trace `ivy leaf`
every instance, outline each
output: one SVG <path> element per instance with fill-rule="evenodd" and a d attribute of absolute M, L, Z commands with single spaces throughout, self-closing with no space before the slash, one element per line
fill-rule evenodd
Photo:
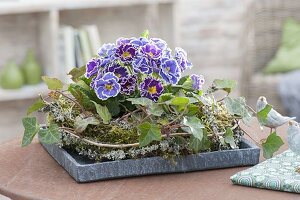
<path fill-rule="evenodd" d="M 264 107 L 266 108 L 264 108 L 257 113 L 257 118 L 260 124 L 264 124 L 266 122 L 269 111 L 270 112 L 272 108 L 273 107 L 269 104 L 268 104 Z"/>
<path fill-rule="evenodd" d="M 30 144 L 32 141 L 34 137 L 38 132 L 39 130 L 39 126 L 37 122 L 36 117 L 26 117 L 22 119 L 22 121 L 24 128 L 25 128 L 23 137 L 22 142 L 22 147 L 24 147 Z"/>
<path fill-rule="evenodd" d="M 221 89 L 229 93 L 235 88 L 237 84 L 236 81 L 232 80 L 220 79 L 216 79 L 213 81 L 213 85 L 218 89 Z"/>
<path fill-rule="evenodd" d="M 188 97 L 176 97 L 170 100 L 170 104 L 182 107 L 184 107 L 189 104 L 190 101 Z"/>
<path fill-rule="evenodd" d="M 79 81 L 79 78 L 85 74 L 86 70 L 86 66 L 81 66 L 83 67 L 77 68 L 76 67 L 71 70 L 68 74 L 69 75 L 71 75 L 71 79 L 75 82 Z"/>
<path fill-rule="evenodd" d="M 279 150 L 279 149 L 284 143 L 281 138 L 275 133 L 277 132 L 273 132 L 267 137 L 266 141 L 262 143 L 263 151 L 263 156 L 268 159 L 269 158 L 271 158 L 275 152 Z"/>
<path fill-rule="evenodd" d="M 46 129 L 40 129 L 38 133 L 39 134 L 39 138 L 42 143 L 49 144 L 56 144 L 60 142 L 61 138 L 61 133 L 59 132 L 59 128 L 57 124 L 50 124 L 50 126 Z"/>
<path fill-rule="evenodd" d="M 140 134 L 139 139 L 139 146 L 141 147 L 146 146 L 152 142 L 153 141 L 161 141 L 161 131 L 159 127 L 157 125 L 151 124 L 148 122 L 144 122 L 138 126 L 138 130 Z"/>
<path fill-rule="evenodd" d="M 233 135 L 233 131 L 229 128 L 227 128 L 225 133 L 224 136 L 225 137 L 224 140 L 225 143 L 229 144 L 232 149 L 236 148 L 236 146 Z"/>
<path fill-rule="evenodd" d="M 96 108 L 96 110 L 98 114 L 101 118 L 102 119 L 104 124 L 109 124 L 109 120 L 110 121 L 112 117 L 111 114 L 106 106 L 102 106 L 93 101 L 94 104 Z"/>
<path fill-rule="evenodd" d="M 153 104 L 146 110 L 150 113 L 148 114 L 151 114 L 155 116 L 161 116 L 164 112 L 163 108 L 159 105 L 154 103 L 155 104 Z"/>
<path fill-rule="evenodd" d="M 144 30 L 141 35 L 141 37 L 148 39 L 150 34 L 149 31 L 150 30 Z"/>
<path fill-rule="evenodd" d="M 61 90 L 63 88 L 63 84 L 60 80 L 56 78 L 52 78 L 47 76 L 42 76 L 42 80 L 45 82 L 48 87 L 48 89 L 53 90 Z"/>
<path fill-rule="evenodd" d="M 98 125 L 100 124 L 99 120 L 94 117 L 91 116 L 86 118 L 82 118 L 81 116 L 77 116 L 75 119 L 74 124 L 75 131 L 78 133 L 82 133 L 87 127 L 89 125 Z"/>
<path fill-rule="evenodd" d="M 148 106 L 152 105 L 153 101 L 152 103 L 152 100 L 149 99 L 144 97 L 139 97 L 141 98 L 128 98 L 127 101 L 129 101 L 133 104 L 141 105 L 144 106 Z"/>
<path fill-rule="evenodd" d="M 44 107 L 45 106 L 45 102 L 40 98 L 38 99 L 29 107 L 27 111 L 27 115 L 28 115 Z"/>
<path fill-rule="evenodd" d="M 239 97 L 234 99 L 229 97 L 227 97 L 224 99 L 224 103 L 229 113 L 233 115 L 237 115 L 243 118 L 241 119 L 247 124 L 251 119 L 252 115 L 247 108 L 247 106 L 244 98 L 243 97 Z"/>
<path fill-rule="evenodd" d="M 199 153 L 197 152 L 208 150 L 210 148 L 211 144 L 211 143 L 207 136 L 207 135 L 206 131 L 203 135 L 203 139 L 201 141 L 197 138 L 193 136 L 191 137 L 189 142 L 189 146 L 193 151 L 195 153 Z"/>
<path fill-rule="evenodd" d="M 201 120 L 195 116 L 190 117 L 188 116 L 187 116 L 183 118 L 183 124 L 189 127 L 185 128 L 184 129 L 184 130 L 190 133 L 196 138 L 200 141 L 202 140 L 203 136 L 203 128 L 206 126 L 202 125 L 202 124 Z"/>

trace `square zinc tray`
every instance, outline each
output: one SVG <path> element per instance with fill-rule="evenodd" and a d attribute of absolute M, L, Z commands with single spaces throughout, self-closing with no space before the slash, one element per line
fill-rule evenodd
<path fill-rule="evenodd" d="M 195 171 L 242 166 L 256 165 L 259 161 L 260 149 L 255 145 L 244 139 L 243 138 L 240 149 L 209 152 L 194 154 L 179 158 L 175 161 L 178 163 L 174 166 L 170 161 L 160 157 L 153 157 L 138 159 L 133 159 L 113 161 L 103 162 L 96 163 L 79 155 L 69 152 L 55 145 L 42 144 L 49 154 L 78 182 L 89 182 L 94 181 L 119 178 L 137 176 L 172 173 Z"/>

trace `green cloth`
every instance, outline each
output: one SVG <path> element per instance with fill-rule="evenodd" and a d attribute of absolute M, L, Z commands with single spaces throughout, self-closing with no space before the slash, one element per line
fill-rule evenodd
<path fill-rule="evenodd" d="M 300 193 L 300 173 L 296 172 L 296 170 L 300 165 L 300 156 L 295 154 L 290 149 L 284 152 L 255 166 L 246 170 L 239 172 L 231 177 L 231 181 L 235 184 L 252 187 L 262 188 L 267 189 L 284 191 L 289 192 Z"/>
<path fill-rule="evenodd" d="M 281 45 L 278 50 L 274 58 L 269 62 L 267 66 L 264 70 L 265 73 L 270 74 L 278 73 L 282 73 L 298 69 L 300 69 L 300 24 L 296 21 L 292 19 L 287 19 L 289 20 L 286 20 L 283 26 L 282 37 Z"/>

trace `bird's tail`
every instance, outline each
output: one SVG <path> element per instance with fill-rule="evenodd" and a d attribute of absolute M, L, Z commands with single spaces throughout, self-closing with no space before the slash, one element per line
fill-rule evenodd
<path fill-rule="evenodd" d="M 290 120 L 295 120 L 297 118 L 295 117 L 290 117 Z"/>

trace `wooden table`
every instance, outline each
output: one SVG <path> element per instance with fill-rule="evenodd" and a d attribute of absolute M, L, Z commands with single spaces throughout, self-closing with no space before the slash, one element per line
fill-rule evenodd
<path fill-rule="evenodd" d="M 246 169 L 246 167 L 204 171 L 186 173 L 138 177 L 79 184 L 74 181 L 63 168 L 59 166 L 41 146 L 37 141 L 25 148 L 20 147 L 21 138 L 5 143 L 0 146 L 0 193 L 13 199 L 46 199 L 61 200 L 110 199 L 197 199 L 248 200 L 252 199 L 259 200 L 285 200 L 300 199 L 300 195 L 284 192 L 280 192 L 232 185 L 229 177 L 239 171 Z M 257 135 L 261 136 L 267 134 L 260 132 L 257 126 L 253 128 L 245 128 L 254 134 L 251 136 L 257 139 Z M 277 131 L 286 139 L 286 126 Z M 280 151 L 287 150 L 286 144 Z"/>

